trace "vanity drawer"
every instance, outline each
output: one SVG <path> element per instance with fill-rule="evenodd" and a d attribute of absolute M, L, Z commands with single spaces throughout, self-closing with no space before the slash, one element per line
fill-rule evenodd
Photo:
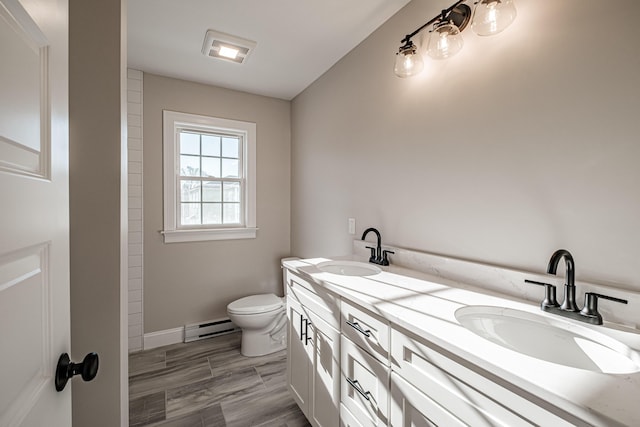
<path fill-rule="evenodd" d="M 389 395 L 388 391 L 390 368 L 384 365 L 353 343 L 343 335 L 341 339 L 341 403 L 349 412 L 358 424 L 352 423 L 347 425 L 360 425 L 364 427 L 379 427 L 388 425 L 388 417 Z"/>
<path fill-rule="evenodd" d="M 394 328 L 391 332 L 391 355 L 394 371 L 422 393 L 435 404 L 453 414 L 465 424 L 481 427 L 498 426 L 506 426 L 510 427 L 540 425 L 558 426 L 571 426 L 572 424 L 550 412 L 530 402 L 521 396 L 496 384 L 489 379 L 453 360 L 419 339 L 399 331 Z"/>
<path fill-rule="evenodd" d="M 389 323 L 381 317 L 347 302 L 344 299 L 341 303 L 341 317 L 342 315 L 341 330 L 342 334 L 346 336 L 353 342 L 368 352 L 381 362 L 389 366 L 389 346 L 390 330 Z"/>
<path fill-rule="evenodd" d="M 323 289 L 320 285 L 314 284 L 304 279 L 288 270 L 286 270 L 285 274 L 287 286 L 286 292 L 288 297 L 296 300 L 302 304 L 307 309 L 312 311 L 333 327 L 340 330 L 340 311 L 339 298 Z"/>
<path fill-rule="evenodd" d="M 415 426 L 436 427 L 440 426 L 453 427 L 464 427 L 468 426 L 451 413 L 394 372 L 391 373 L 391 381 L 390 418 L 390 426 L 397 427 L 411 427 Z"/>
<path fill-rule="evenodd" d="M 340 427 L 364 427 L 349 410 L 342 404 L 340 404 Z"/>

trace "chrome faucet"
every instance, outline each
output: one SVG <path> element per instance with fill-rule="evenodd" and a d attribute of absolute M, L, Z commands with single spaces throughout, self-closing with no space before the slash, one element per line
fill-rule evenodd
<path fill-rule="evenodd" d="M 366 237 L 369 232 L 375 232 L 377 239 L 377 246 L 375 247 L 366 246 L 367 249 L 370 249 L 371 253 L 369 260 L 369 262 L 380 265 L 387 266 L 389 265 L 388 255 L 389 253 L 394 254 L 395 252 L 387 250 L 382 251 L 381 242 L 381 234 L 377 229 L 370 227 L 365 230 L 362 235 L 361 240 L 365 240 Z"/>
<path fill-rule="evenodd" d="M 546 283 L 530 280 L 525 280 L 526 283 L 540 285 L 545 287 L 545 297 L 541 304 L 542 310 L 573 319 L 593 324 L 600 325 L 604 322 L 598 311 L 597 306 L 598 298 L 609 300 L 620 303 L 627 304 L 627 300 L 617 298 L 592 292 L 585 292 L 585 302 L 581 311 L 578 307 L 575 300 L 576 287 L 575 284 L 575 264 L 572 256 L 566 249 L 558 249 L 551 257 L 547 269 L 548 274 L 556 274 L 559 261 L 564 258 L 566 269 L 566 279 L 563 305 L 559 305 L 556 299 L 556 286 Z"/>

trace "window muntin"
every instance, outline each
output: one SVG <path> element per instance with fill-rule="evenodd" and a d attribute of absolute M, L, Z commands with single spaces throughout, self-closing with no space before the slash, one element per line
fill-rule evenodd
<path fill-rule="evenodd" d="M 243 162 L 243 135 L 196 132 L 189 129 L 178 129 L 180 166 L 178 176 L 179 228 L 186 227 L 190 228 L 202 226 L 244 226 L 243 204 L 244 174 L 241 166 Z"/>

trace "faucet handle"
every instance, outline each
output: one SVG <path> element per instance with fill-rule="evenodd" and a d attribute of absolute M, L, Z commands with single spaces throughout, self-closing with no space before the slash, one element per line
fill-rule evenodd
<path fill-rule="evenodd" d="M 375 263 L 376 259 L 376 247 L 366 246 L 367 249 L 370 249 L 371 253 L 371 255 L 369 259 L 369 262 Z"/>
<path fill-rule="evenodd" d="M 389 265 L 388 254 L 395 254 L 395 252 L 393 251 L 387 250 L 383 250 L 383 257 L 382 264 L 383 266 L 387 266 Z"/>
<path fill-rule="evenodd" d="M 602 317 L 598 311 L 598 298 L 605 299 L 624 304 L 628 304 L 627 300 L 600 294 L 592 292 L 585 292 L 585 301 L 583 309 L 580 312 L 581 315 L 589 318 L 594 319 L 594 323 L 599 325 L 603 324 Z"/>
<path fill-rule="evenodd" d="M 541 308 L 544 310 L 550 307 L 559 307 L 559 303 L 557 302 L 556 295 L 556 286 L 551 284 L 525 279 L 525 283 L 533 284 L 545 287 L 545 297 L 541 304 Z"/>

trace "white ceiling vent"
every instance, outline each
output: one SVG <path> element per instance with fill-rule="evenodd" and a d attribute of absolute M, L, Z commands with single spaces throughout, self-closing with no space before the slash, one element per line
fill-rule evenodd
<path fill-rule="evenodd" d="M 202 49 L 202 52 L 205 56 L 212 57 L 237 63 L 244 63 L 253 49 L 254 49 L 257 43 L 253 41 L 241 38 L 212 30 L 208 30 L 206 34 Z"/>

